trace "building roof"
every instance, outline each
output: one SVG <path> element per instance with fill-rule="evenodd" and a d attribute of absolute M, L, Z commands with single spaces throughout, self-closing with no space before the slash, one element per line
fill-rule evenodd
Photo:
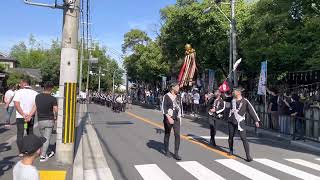
<path fill-rule="evenodd" d="M 4 53 L 0 52 L 0 62 L 12 62 L 16 63 L 17 61 L 17 60 Z"/>
<path fill-rule="evenodd" d="M 41 72 L 40 69 L 23 68 L 22 68 L 16 68 L 11 70 L 27 75 L 39 82 L 43 81 L 42 80 L 41 76 Z"/>

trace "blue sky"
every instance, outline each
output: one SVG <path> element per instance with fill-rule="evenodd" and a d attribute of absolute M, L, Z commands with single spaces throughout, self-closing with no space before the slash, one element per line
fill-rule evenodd
<path fill-rule="evenodd" d="M 120 51 L 124 33 L 128 32 L 131 28 L 138 28 L 148 32 L 149 36 L 154 37 L 156 36 L 154 30 L 158 29 L 160 17 L 159 10 L 167 5 L 174 4 L 176 0 L 92 0 L 92 15 L 93 29 L 92 34 L 94 39 L 98 40 L 102 44 Z M 62 10 L 24 5 L 23 0 L 1 0 L 1 8 L 0 15 L 1 19 L 0 34 L 0 52 L 8 53 L 12 46 L 20 41 L 27 41 L 31 33 L 47 47 L 50 43 L 51 39 L 61 38 L 62 22 Z M 40 2 L 52 4 L 55 0 L 32 0 L 35 2 Z"/>

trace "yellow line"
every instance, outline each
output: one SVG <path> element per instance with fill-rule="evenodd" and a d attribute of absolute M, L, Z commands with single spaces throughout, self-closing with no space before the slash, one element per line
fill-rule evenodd
<path fill-rule="evenodd" d="M 73 115 L 72 130 L 72 142 L 74 142 L 75 133 L 75 129 L 76 115 L 76 93 L 77 85 L 78 84 L 74 83 L 74 89 L 73 94 L 74 92 L 74 96 L 73 103 L 74 101 Z"/>
<path fill-rule="evenodd" d="M 67 139 L 68 133 L 67 135 L 68 125 L 68 104 L 69 100 L 68 102 L 69 96 L 69 92 L 68 94 L 69 90 L 68 92 L 69 88 L 69 83 L 66 83 L 66 87 L 65 91 L 66 90 L 65 94 L 66 94 L 65 100 L 66 104 L 65 115 L 65 128 L 64 126 L 65 130 L 64 128 L 65 134 L 64 139 L 64 143 L 67 143 Z"/>
<path fill-rule="evenodd" d="M 233 156 L 229 156 L 226 152 L 215 149 L 206 144 L 204 144 L 200 142 L 196 141 L 189 137 L 185 135 L 180 135 L 181 138 L 194 144 L 198 145 L 203 148 L 207 150 L 211 151 L 223 156 L 231 159 L 235 159 L 237 157 Z M 126 112 L 127 114 L 145 122 L 159 128 L 164 129 L 163 126 L 148 119 L 142 117 L 130 112 Z"/>
<path fill-rule="evenodd" d="M 70 98 L 70 114 L 69 119 L 70 117 L 69 124 L 69 140 L 68 138 L 69 143 L 71 142 L 72 130 L 72 119 L 73 121 L 72 117 L 73 113 L 72 115 L 73 109 L 73 95 L 74 97 L 73 90 L 73 85 L 74 84 L 70 83 L 71 87 L 70 88 L 71 97 Z"/>

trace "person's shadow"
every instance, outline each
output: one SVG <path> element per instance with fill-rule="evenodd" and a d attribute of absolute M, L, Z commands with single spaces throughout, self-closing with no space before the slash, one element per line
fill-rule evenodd
<path fill-rule="evenodd" d="M 9 170 L 14 166 L 16 162 L 13 160 L 18 157 L 17 156 L 11 156 L 7 157 L 3 158 L 4 159 L 0 161 L 0 178 L 3 174 L 4 175 L 5 172 Z"/>
<path fill-rule="evenodd" d="M 148 140 L 150 141 L 146 144 L 148 148 L 149 147 L 151 149 L 153 149 L 157 151 L 162 154 L 165 154 L 164 145 L 162 142 L 160 142 L 153 140 Z"/>

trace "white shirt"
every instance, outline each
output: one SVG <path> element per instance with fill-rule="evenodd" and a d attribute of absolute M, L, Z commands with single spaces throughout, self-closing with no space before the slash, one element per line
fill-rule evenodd
<path fill-rule="evenodd" d="M 13 180 L 40 180 L 38 171 L 35 166 L 29 165 L 25 165 L 20 161 L 14 166 L 13 171 Z"/>
<path fill-rule="evenodd" d="M 200 98 L 200 97 L 199 93 L 195 93 L 193 96 L 194 104 L 199 104 Z"/>
<path fill-rule="evenodd" d="M 13 90 L 9 89 L 10 90 L 6 91 L 5 96 L 6 101 L 10 101 L 10 99 L 14 96 L 15 92 Z M 9 105 L 9 107 L 13 107 L 14 105 L 14 104 L 13 100 L 12 100 Z"/>
<path fill-rule="evenodd" d="M 20 106 L 23 112 L 26 114 L 30 113 L 34 104 L 35 104 L 35 98 L 38 93 L 35 91 L 31 89 L 21 89 L 17 91 L 16 90 L 13 100 L 15 102 L 20 102 Z M 18 113 L 18 110 L 16 113 L 16 118 L 23 118 L 23 116 Z"/>

